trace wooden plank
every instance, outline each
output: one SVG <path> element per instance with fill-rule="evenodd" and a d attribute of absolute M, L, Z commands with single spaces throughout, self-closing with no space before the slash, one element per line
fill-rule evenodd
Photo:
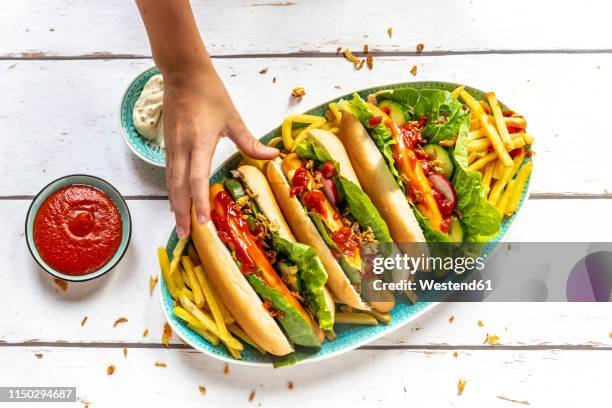
<path fill-rule="evenodd" d="M 477 407 L 506 407 L 528 405 L 536 407 L 571 406 L 605 406 L 609 399 L 610 378 L 607 370 L 612 362 L 612 351 L 569 351 L 553 350 L 531 351 L 500 351 L 486 350 L 461 352 L 457 358 L 452 357 L 453 351 L 417 350 L 361 350 L 326 361 L 278 369 L 263 367 L 245 367 L 230 365 L 228 374 L 224 376 L 224 364 L 191 350 L 129 349 L 127 359 L 120 348 L 92 348 L 0 347 L 1 372 L 10 385 L 35 386 L 76 386 L 78 398 L 91 406 L 141 406 L 145 400 L 148 407 L 185 406 L 278 406 L 309 407 L 317 405 L 330 406 L 362 406 L 373 407 L 410 406 L 416 401 L 427 401 L 429 406 Z M 458 395 L 457 384 L 459 378 L 467 381 L 462 395 Z M 112 376 L 106 375 L 106 368 L 112 364 L 117 368 Z M 155 361 L 165 362 L 167 367 L 155 367 Z M 206 387 L 205 396 L 198 389 L 199 385 Z M 254 390 L 253 400 L 248 402 Z"/>
<path fill-rule="evenodd" d="M 27 251 L 23 235 L 23 221 L 29 201 L 0 201 L 0 213 L 18 215 L 7 219 L 0 233 L 0 252 L 7 254 L 0 270 L 6 290 L 0 298 L 0 309 L 3 313 L 0 341 L 12 343 L 31 342 L 87 342 L 160 344 L 163 320 L 157 293 L 150 297 L 148 291 L 149 276 L 159 273 L 154 248 L 165 243 L 173 221 L 166 201 L 129 201 L 134 227 L 132 242 L 126 255 L 118 267 L 103 278 L 82 284 L 70 284 L 67 292 L 63 292 L 53 283 L 53 279 L 37 267 Z M 409 325 L 374 343 L 381 346 L 410 345 L 482 345 L 486 332 L 498 334 L 503 345 L 571 345 L 590 344 L 594 346 L 612 345 L 609 335 L 612 304 L 563 304 L 495 303 L 479 304 L 464 303 L 442 305 Z M 612 225 L 600 225 L 599 216 L 610 209 L 610 200 L 530 200 L 508 239 L 515 241 L 570 241 L 607 240 L 612 232 Z M 129 322 L 113 327 L 114 321 L 123 315 Z M 142 337 L 144 328 L 151 332 L 147 338 Z M 89 318 L 83 327 L 80 323 L 85 315 Z M 477 320 L 482 320 L 485 327 L 478 327 Z M 449 323 L 452 314 L 455 321 Z M 581 216 L 571 217 L 579 212 Z"/>
<path fill-rule="evenodd" d="M 374 70 L 355 71 L 349 63 L 339 58 L 225 59 L 217 60 L 217 66 L 248 125 L 255 135 L 261 135 L 279 124 L 282 117 L 291 112 L 303 111 L 325 101 L 360 88 L 394 82 L 418 80 L 443 80 L 466 83 L 485 90 L 495 90 L 501 100 L 528 118 L 530 132 L 536 135 L 536 164 L 532 190 L 539 193 L 577 193 L 604 194 L 612 191 L 612 161 L 608 160 L 612 143 L 598 109 L 582 109 L 577 99 L 567 100 L 572 95 L 584 95 L 588 89 L 589 106 L 608 106 L 608 91 L 600 84 L 612 82 L 612 55 L 591 54 L 587 55 L 500 55 L 376 58 Z M 0 164 L 0 195 L 32 195 L 51 179 L 72 173 L 89 173 L 103 177 L 115 185 L 125 195 L 166 195 L 163 171 L 147 165 L 133 155 L 124 144 L 119 128 L 117 115 L 119 102 L 125 88 L 136 75 L 151 65 L 150 61 L 0 61 L 0 104 L 3 108 L 0 123 L 6 145 L 4 159 Z M 224 138 L 215 156 L 214 167 L 222 162 L 235 148 Z M 299 104 L 290 99 L 291 88 L 304 85 L 307 94 Z M 415 63 L 420 68 L 415 78 L 408 72 Z M 259 71 L 267 67 L 269 72 L 263 76 Z M 571 82 L 566 78 L 581 78 Z"/>
<path fill-rule="evenodd" d="M 349 4 L 342 2 L 328 2 L 236 0 L 230 1 L 200 0 L 192 3 L 201 31 L 211 53 L 218 55 L 284 53 L 333 53 L 339 46 L 361 51 L 364 43 L 369 43 L 370 49 L 391 52 L 415 52 L 417 43 L 425 43 L 425 52 L 478 52 L 494 50 L 537 50 L 612 49 L 612 29 L 608 23 L 608 11 L 603 2 L 588 0 L 580 3 L 518 0 L 502 6 L 486 0 L 435 1 L 421 0 L 411 1 L 355 0 Z M 150 52 L 144 29 L 134 3 L 117 0 L 98 2 L 69 2 L 58 0 L 30 0 L 15 3 L 5 2 L 0 5 L 0 57 L 90 56 L 95 58 L 126 55 L 149 56 Z M 392 39 L 385 31 L 393 26 Z M 546 35 L 541 35 L 544 20 L 546 24 Z"/>

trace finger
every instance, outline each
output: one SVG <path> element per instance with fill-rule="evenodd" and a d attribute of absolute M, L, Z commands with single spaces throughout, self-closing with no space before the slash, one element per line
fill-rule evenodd
<path fill-rule="evenodd" d="M 259 159 L 271 159 L 277 156 L 279 153 L 278 149 L 267 146 L 258 141 L 245 126 L 241 119 L 232 126 L 229 131 L 229 136 L 243 153 L 252 158 Z"/>
<path fill-rule="evenodd" d="M 170 208 L 173 213 L 174 211 L 172 196 L 171 192 L 172 188 L 172 184 L 171 182 L 172 178 L 173 160 L 173 155 L 171 151 L 167 149 L 166 154 L 166 166 L 165 170 L 166 186 L 169 196 Z"/>
<path fill-rule="evenodd" d="M 210 145 L 199 147 L 193 150 L 191 156 L 190 183 L 192 197 L 197 219 L 200 224 L 206 223 L 210 216 L 209 191 L 209 178 L 212 156 L 215 146 Z"/>
<path fill-rule="evenodd" d="M 176 220 L 177 233 L 180 239 L 187 236 L 190 230 L 190 219 L 191 199 L 189 177 L 190 156 L 186 149 L 177 149 L 174 156 L 170 193 L 172 197 L 172 201 Z"/>

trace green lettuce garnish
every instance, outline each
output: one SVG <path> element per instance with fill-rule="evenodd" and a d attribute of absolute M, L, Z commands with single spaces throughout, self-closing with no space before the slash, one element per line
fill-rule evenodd
<path fill-rule="evenodd" d="M 245 276 L 256 292 L 265 300 L 270 301 L 273 309 L 282 313 L 277 319 L 293 343 L 309 347 L 320 347 L 321 344 L 309 323 L 282 295 L 278 289 L 272 288 L 265 283 L 257 274 L 252 273 Z"/>
<path fill-rule="evenodd" d="M 274 248 L 277 254 L 281 257 L 286 257 L 289 261 L 297 266 L 299 277 L 302 283 L 302 294 L 311 311 L 315 314 L 320 327 L 325 330 L 333 330 L 333 319 L 325 298 L 324 289 L 328 277 L 327 273 L 316 252 L 313 248 L 307 245 L 286 240 L 275 234 L 273 237 Z"/>

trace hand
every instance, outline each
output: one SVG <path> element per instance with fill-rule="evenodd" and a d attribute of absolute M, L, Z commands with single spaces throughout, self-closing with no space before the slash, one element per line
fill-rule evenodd
<path fill-rule="evenodd" d="M 171 209 L 175 214 L 177 233 L 181 238 L 189 234 L 190 228 L 190 215 L 192 199 L 199 224 L 203 224 L 208 220 L 210 212 L 209 197 L 209 177 L 212 157 L 220 137 L 229 136 L 244 154 L 257 159 L 271 159 L 278 155 L 278 150 L 261 144 L 248 130 L 220 79 L 212 66 L 185 72 L 164 73 L 163 127 L 166 150 L 166 180 L 169 193 Z"/>

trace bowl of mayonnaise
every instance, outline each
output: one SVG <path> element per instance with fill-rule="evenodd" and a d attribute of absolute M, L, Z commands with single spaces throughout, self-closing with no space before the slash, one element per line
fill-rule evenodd
<path fill-rule="evenodd" d="M 128 87 L 122 99 L 120 109 L 120 125 L 125 141 L 132 152 L 146 162 L 159 167 L 165 167 L 166 156 L 165 152 L 163 134 L 162 106 L 163 98 L 163 78 L 159 71 L 156 67 L 152 67 L 136 77 Z"/>

